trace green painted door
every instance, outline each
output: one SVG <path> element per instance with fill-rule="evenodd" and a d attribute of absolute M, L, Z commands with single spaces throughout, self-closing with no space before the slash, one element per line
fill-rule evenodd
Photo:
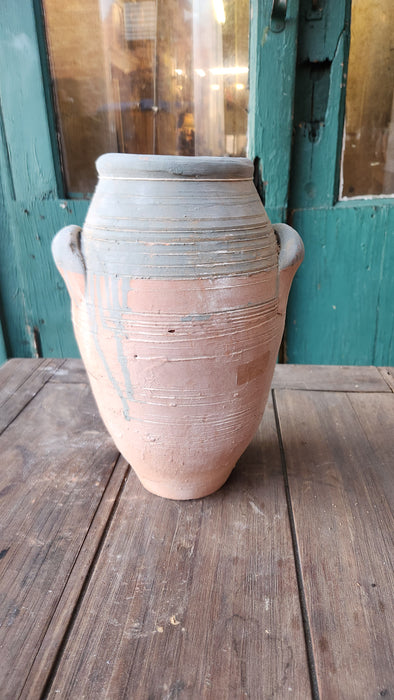
<path fill-rule="evenodd" d="M 61 226 L 83 218 L 88 202 L 72 202 L 63 198 L 53 112 L 50 106 L 50 85 L 46 62 L 40 49 L 42 39 L 37 9 L 34 3 L 27 0 L 22 3 L 6 0 L 1 7 L 0 80 L 0 131 L 1 135 L 0 164 L 0 308 L 5 345 L 8 357 L 50 356 L 77 355 L 77 350 L 72 331 L 67 294 L 51 261 L 50 244 L 55 231 Z"/>
<path fill-rule="evenodd" d="M 295 280 L 289 308 L 284 357 L 293 362 L 393 364 L 392 329 L 392 302 L 390 270 L 393 266 L 393 200 L 387 197 L 339 201 L 339 188 L 346 71 L 349 36 L 350 2 L 339 0 L 334 5 L 322 2 L 251 0 L 249 47 L 249 98 L 248 151 L 256 166 L 256 183 L 272 221 L 291 220 L 305 240 L 306 259 Z M 40 0 L 23 0 L 23 11 L 13 0 L 3 0 L 0 45 L 0 138 L 0 309 L 2 333 L 1 356 L 74 356 L 78 354 L 71 327 L 68 295 L 51 259 L 50 244 L 55 232 L 69 223 L 83 224 L 89 200 L 85 191 L 75 191 L 72 183 L 84 182 L 59 144 L 59 114 L 54 105 L 42 9 Z M 154 141 L 172 133 L 169 118 L 160 113 L 160 95 L 155 94 L 152 120 L 161 127 L 154 130 Z M 95 29 L 83 3 L 75 16 L 76 32 L 90 33 Z M 126 7 L 130 33 L 137 31 L 138 7 Z M 211 90 L 221 90 L 227 78 L 223 69 L 210 84 Z M 75 156 L 93 162 L 92 154 L 82 140 Z M 185 109 L 179 131 L 187 139 L 189 115 Z M 94 125 L 99 134 L 104 128 L 103 115 L 96 110 Z M 128 140 L 122 123 L 117 125 L 117 143 Z M 96 86 L 96 77 L 86 72 L 86 84 Z M 64 108 L 72 121 L 74 107 L 70 101 Z M 236 109 L 225 115 L 225 122 L 236 118 Z M 214 2 L 219 24 L 222 3 Z M 205 48 L 200 34 L 197 41 L 201 56 Z M 148 0 L 144 6 L 148 12 L 158 5 Z M 240 78 L 232 87 L 242 90 L 245 86 Z M 196 51 L 194 68 L 202 77 L 206 73 L 196 64 Z M 62 24 L 58 22 L 58 40 L 62 42 Z M 178 83 L 182 83 L 182 69 L 177 69 Z M 123 80 L 116 77 L 120 95 Z M 68 167 L 69 182 L 63 177 Z M 102 8 L 112 3 L 96 3 Z M 111 145 L 111 125 L 107 143 Z M 224 31 L 224 44 L 230 40 Z"/>
<path fill-rule="evenodd" d="M 352 9 L 349 3 L 300 1 L 294 117 L 294 134 L 290 183 L 288 219 L 303 235 L 306 252 L 305 260 L 296 277 L 288 310 L 285 353 L 289 362 L 308 363 L 394 365 L 394 197 L 394 20 L 392 0 L 353 0 Z M 351 24 L 350 56 L 348 60 Z"/>

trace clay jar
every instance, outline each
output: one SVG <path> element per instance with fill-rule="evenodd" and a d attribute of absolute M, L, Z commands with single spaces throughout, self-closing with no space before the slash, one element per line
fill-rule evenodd
<path fill-rule="evenodd" d="M 213 492 L 224 483 L 256 431 L 263 414 L 283 332 L 288 291 L 295 271 L 303 259 L 303 245 L 296 231 L 283 224 L 271 226 L 254 186 L 252 163 L 247 159 L 109 154 L 96 161 L 99 179 L 83 228 L 68 225 L 55 236 L 52 247 L 54 258 L 71 295 L 74 331 L 102 419 L 121 453 L 130 463 L 144 486 L 155 494 L 174 499 L 198 498 Z"/>

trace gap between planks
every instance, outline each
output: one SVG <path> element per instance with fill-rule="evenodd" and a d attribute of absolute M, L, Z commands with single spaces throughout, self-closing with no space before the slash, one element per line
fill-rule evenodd
<path fill-rule="evenodd" d="M 317 680 L 322 697 L 369 697 L 390 694 L 394 682 L 392 670 L 392 569 L 390 564 L 393 484 L 390 475 L 393 451 L 392 433 L 393 397 L 391 392 L 360 393 L 348 392 L 306 392 L 278 391 L 276 398 L 292 504 L 292 510 L 309 619 Z"/>
<path fill-rule="evenodd" d="M 23 594 L 23 602 L 25 602 L 26 596 L 30 596 L 30 603 L 34 603 L 32 596 L 34 586 L 28 579 L 25 584 L 21 577 L 18 585 L 18 574 L 25 569 L 25 573 L 33 582 L 40 574 L 43 583 L 45 576 L 50 575 L 58 579 L 57 594 L 55 591 L 57 602 L 53 608 L 55 615 L 54 623 L 59 621 L 55 619 L 57 614 L 63 615 L 60 626 L 53 625 L 50 621 L 46 606 L 41 606 L 41 612 L 38 607 L 36 611 L 40 619 L 35 628 L 39 630 L 26 638 L 25 649 L 31 647 L 30 653 L 26 653 L 17 641 L 16 646 L 20 648 L 8 670 L 14 667 L 13 678 L 9 691 L 11 695 L 7 695 L 8 681 L 6 676 L 4 680 L 4 687 L 5 697 L 20 697 L 21 688 L 26 684 L 26 674 L 30 674 L 31 667 L 43 652 L 45 643 L 51 646 L 50 655 L 54 656 L 69 620 L 73 607 L 72 601 L 67 607 L 68 600 L 65 596 L 65 590 L 71 577 L 73 586 L 69 587 L 70 599 L 77 596 L 84 579 L 85 573 L 91 563 L 96 548 L 94 540 L 99 539 L 114 501 L 119 490 L 120 483 L 113 483 L 119 473 L 121 482 L 127 467 L 119 457 L 119 453 L 113 445 L 111 448 L 111 441 L 98 418 L 94 419 L 92 414 L 97 415 L 97 410 L 91 410 L 93 401 L 87 388 L 84 384 L 77 384 L 72 387 L 66 384 L 61 386 L 51 383 L 50 377 L 54 366 L 49 367 L 51 372 L 37 373 L 41 367 L 48 364 L 53 365 L 54 361 L 28 360 L 26 364 L 29 373 L 36 373 L 34 380 L 34 392 L 30 383 L 27 397 L 23 391 L 23 397 L 19 397 L 17 392 L 9 403 L 9 407 L 13 409 L 14 417 L 8 422 L 8 428 L 2 436 L 2 445 L 8 446 L 8 453 L 2 454 L 4 461 L 1 467 L 5 467 L 5 480 L 6 488 L 2 490 L 11 508 L 5 508 L 5 515 L 9 514 L 8 521 L 12 522 L 12 510 L 19 514 L 14 528 L 10 527 L 3 529 L 2 536 L 12 538 L 21 533 L 17 528 L 23 516 L 23 508 L 27 509 L 28 526 L 24 546 L 22 537 L 16 538 L 13 556 L 17 558 L 24 547 L 24 553 L 23 558 L 19 557 L 19 565 L 15 569 L 16 579 L 11 585 L 2 589 L 6 599 L 2 601 L 6 606 L 8 591 L 11 599 L 16 596 L 15 601 L 19 595 L 21 588 L 25 585 L 26 590 Z M 59 543 L 69 541 L 70 545 L 63 548 L 63 559 L 67 559 L 70 552 L 69 563 L 63 566 L 63 561 L 56 563 L 56 557 L 51 551 L 52 544 L 56 542 L 56 537 L 52 541 L 52 536 L 58 534 L 55 527 L 54 534 L 49 525 L 50 517 L 45 518 L 46 537 L 40 543 L 37 539 L 37 544 L 46 547 L 47 553 L 42 560 L 43 567 L 33 572 L 26 568 L 27 561 L 34 567 L 39 557 L 35 556 L 33 547 L 29 545 L 29 537 L 30 531 L 43 530 L 44 519 L 40 519 L 40 512 L 44 513 L 45 496 L 40 506 L 41 496 L 45 489 L 45 483 L 49 483 L 53 477 L 51 470 L 51 464 L 55 467 L 63 463 L 57 458 L 61 445 L 60 438 L 68 424 L 67 419 L 68 413 L 66 403 L 64 413 L 60 411 L 64 402 L 56 403 L 56 398 L 62 395 L 64 389 L 71 396 L 76 393 L 82 400 L 82 414 L 85 418 L 86 429 L 98 427 L 98 429 L 92 431 L 93 444 L 97 446 L 90 455 L 92 459 L 91 463 L 97 465 L 100 469 L 100 473 L 107 475 L 102 485 L 97 500 L 93 493 L 90 503 L 85 498 L 85 505 L 86 515 L 84 520 L 79 517 L 82 509 L 74 508 L 77 518 L 74 529 L 76 533 L 80 523 L 84 527 L 77 547 L 73 547 L 73 538 L 71 532 L 59 538 Z M 84 465 L 84 460 L 81 456 L 81 450 L 77 450 L 78 446 L 84 449 L 83 439 L 75 442 L 75 450 L 74 461 L 66 458 L 64 462 L 65 471 L 60 474 L 60 483 L 67 487 L 67 472 L 73 478 L 72 470 Z M 12 371 L 8 373 L 8 382 L 12 385 L 17 384 L 23 388 L 28 383 L 28 379 L 20 381 L 22 375 L 27 374 L 19 368 L 19 372 Z M 47 500 L 49 517 L 53 505 L 59 501 L 56 497 L 56 486 L 54 490 L 49 488 L 49 496 Z M 38 681 L 39 692 L 33 696 L 38 697 L 42 687 L 45 683 L 51 664 L 51 662 L 43 674 L 41 667 L 41 677 Z M 15 629 L 10 631 L 11 639 L 7 636 L 8 649 L 12 658 L 13 644 L 19 635 L 15 633 Z M 22 487 L 13 494 L 18 499 L 14 502 L 20 505 L 14 509 L 12 499 L 9 495 L 11 487 L 18 486 Z M 15 452 L 12 447 L 17 443 L 17 454 L 22 456 L 17 465 L 12 462 Z M 44 476 L 44 485 L 34 493 L 34 486 Z M 19 472 L 25 464 L 29 466 L 24 480 Z M 77 493 L 83 497 L 83 478 L 85 473 L 82 469 L 82 480 L 79 492 L 76 483 Z M 38 597 L 45 601 L 42 595 L 43 585 L 37 588 Z M 58 634 L 58 641 L 55 634 L 49 637 L 45 637 L 49 629 Z M 28 430 L 30 419 L 36 427 L 36 431 Z M 23 504 L 27 494 L 32 498 L 31 504 Z M 12 468 L 10 474 L 10 482 L 7 481 L 7 464 Z M 14 362 L 9 365 L 8 370 L 14 370 L 18 363 Z M 69 491 L 64 491 L 65 497 L 70 496 L 74 488 L 70 487 Z M 22 638 L 26 632 L 26 623 L 24 629 L 22 622 L 21 633 Z M 56 416 L 58 407 L 60 412 L 57 420 L 50 416 Z M 37 454 L 34 448 L 36 434 L 37 436 Z M 50 567 L 50 560 L 55 565 L 51 574 Z M 54 362 L 58 366 L 63 364 L 63 360 Z M 74 419 L 73 426 L 79 428 L 79 424 Z M 67 515 L 65 519 L 60 517 L 60 522 L 67 522 Z M 85 560 L 85 572 L 80 573 Z M 26 418 L 25 429 L 20 428 Z M 2 671 L 7 675 L 7 669 L 2 668 Z M 41 386 L 37 389 L 37 382 L 41 382 Z M 122 473 L 118 472 L 123 463 Z M 29 687 L 28 697 L 32 697 Z M 63 607 L 58 604 L 61 598 Z M 7 376 L 2 371 L 1 376 Z M 111 484 L 114 488 L 111 494 Z M 60 501 L 58 506 L 64 505 Z M 23 606 L 24 611 L 29 609 Z M 69 406 L 75 406 L 72 402 Z M 105 464 L 109 465 L 107 470 Z M 89 459 L 89 455 L 84 456 Z M 115 465 L 119 465 L 117 470 Z M 38 669 L 38 664 L 34 667 Z"/>
<path fill-rule="evenodd" d="M 281 460 L 289 523 L 293 548 L 294 559 L 299 596 L 300 606 L 303 624 L 305 643 L 311 687 L 312 700 L 320 700 L 315 661 L 313 652 L 312 637 L 306 602 L 304 582 L 303 581 L 301 560 L 297 538 L 295 522 L 291 499 L 284 446 L 282 438 L 279 416 L 274 388 L 271 391 Z"/>
<path fill-rule="evenodd" d="M 81 545 L 54 614 L 49 622 L 42 643 L 30 668 L 20 695 L 21 700 L 33 697 L 39 697 L 44 700 L 50 692 L 55 675 L 74 625 L 77 615 L 106 539 L 108 531 L 115 514 L 131 468 L 120 454 L 119 454 L 94 515 L 88 531 Z"/>
<path fill-rule="evenodd" d="M 50 380 L 53 376 L 64 364 L 67 360 L 27 360 L 28 365 L 28 373 L 24 370 L 25 360 L 14 359 L 9 361 L 1 368 L 0 377 L 8 383 L 9 379 L 8 375 L 10 370 L 16 369 L 12 378 L 10 393 L 0 401 L 2 411 L 0 421 L 0 435 L 10 426 Z M 20 368 L 19 372 L 22 376 L 18 380 L 18 367 Z"/>
<path fill-rule="evenodd" d="M 85 589 L 67 643 L 45 691 L 50 698 L 57 692 L 66 696 L 106 697 L 110 689 L 119 696 L 138 698 L 159 697 L 185 689 L 185 697 L 235 697 L 235 687 L 250 692 L 250 697 L 275 697 L 280 691 L 293 689 L 302 698 L 310 697 L 310 685 L 289 525 L 277 436 L 272 406 L 270 401 L 261 429 L 223 489 L 205 499 L 180 503 L 155 497 L 145 492 L 131 473 L 111 522 L 108 535 Z M 131 503 L 133 507 L 133 529 L 129 523 Z"/>
<path fill-rule="evenodd" d="M 378 369 L 381 375 L 393 393 L 394 391 L 394 367 L 379 367 Z"/>

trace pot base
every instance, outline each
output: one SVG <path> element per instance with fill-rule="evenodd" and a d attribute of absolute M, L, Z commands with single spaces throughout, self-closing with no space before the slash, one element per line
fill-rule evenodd
<path fill-rule="evenodd" d="M 223 486 L 226 482 L 235 466 L 236 462 L 230 466 L 227 465 L 223 468 L 207 474 L 207 472 L 202 473 L 200 478 L 193 476 L 193 480 L 182 482 L 181 479 L 152 480 L 144 478 L 136 472 L 139 480 L 146 490 L 158 496 L 173 500 L 190 500 L 202 498 L 212 494 Z"/>

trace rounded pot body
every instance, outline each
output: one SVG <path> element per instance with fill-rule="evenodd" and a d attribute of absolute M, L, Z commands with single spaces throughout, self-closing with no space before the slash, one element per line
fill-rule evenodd
<path fill-rule="evenodd" d="M 117 446 L 147 489 L 161 496 L 178 499 L 198 498 L 213 492 L 222 485 L 254 435 L 264 411 L 283 330 L 287 293 L 294 273 L 302 258 L 302 244 L 291 228 L 280 225 L 276 236 L 252 182 L 253 166 L 247 159 L 109 154 L 97 160 L 99 179 L 82 231 L 72 226 L 59 232 L 53 243 L 53 255 L 70 291 L 75 334 L 101 416 Z"/>

